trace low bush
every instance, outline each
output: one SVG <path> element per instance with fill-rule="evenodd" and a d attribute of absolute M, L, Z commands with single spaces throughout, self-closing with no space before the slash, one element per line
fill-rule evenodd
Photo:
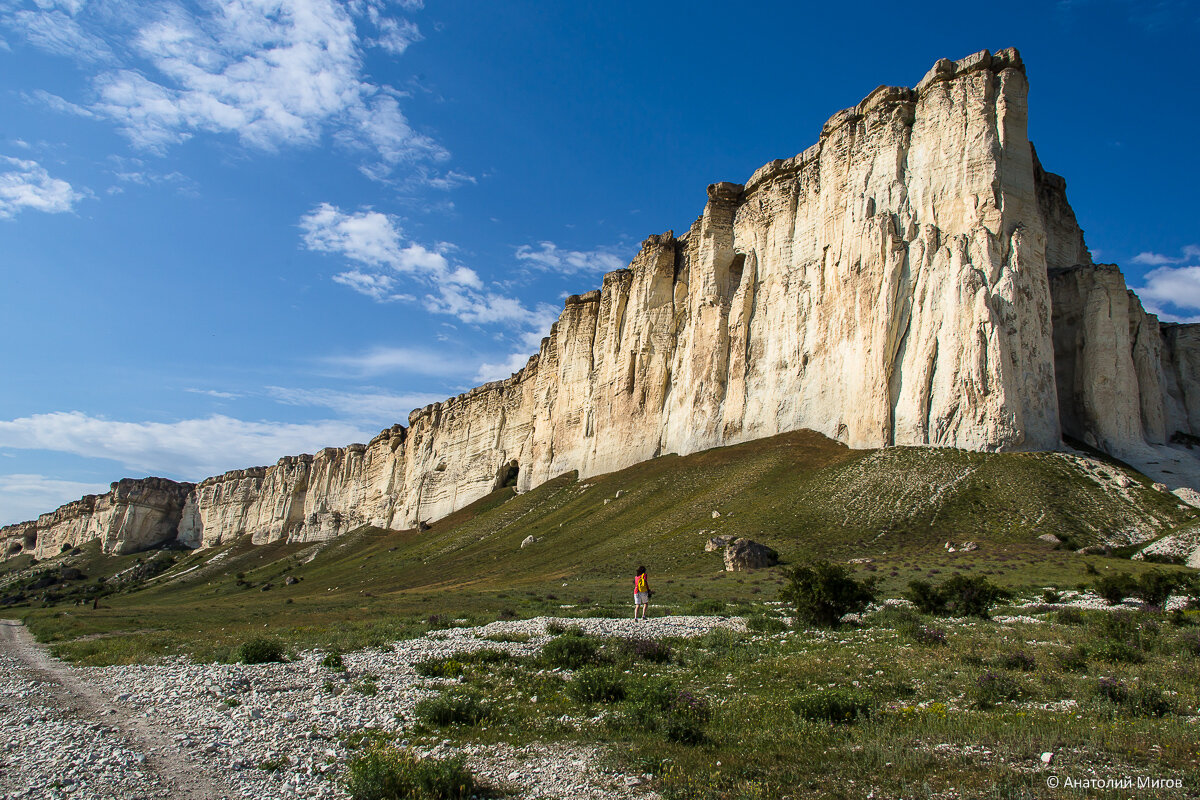
<path fill-rule="evenodd" d="M 547 667 L 573 670 L 598 662 L 599 643 L 594 639 L 585 635 L 567 633 L 552 640 L 543 647 L 538 659 L 539 663 Z"/>
<path fill-rule="evenodd" d="M 1167 572 L 1156 568 L 1141 575 L 1133 585 L 1131 593 L 1148 605 L 1160 608 L 1164 606 L 1171 595 L 1177 592 L 1187 592 L 1193 589 L 1193 576 L 1178 572 Z"/>
<path fill-rule="evenodd" d="M 235 652 L 235 661 L 246 664 L 259 664 L 284 661 L 284 650 L 283 645 L 279 640 L 266 638 L 255 638 L 244 642 L 238 646 Z"/>
<path fill-rule="evenodd" d="M 1030 672 L 1036 670 L 1036 662 L 1034 658 L 1023 650 L 1018 650 L 1001 654 L 995 658 L 995 665 L 1004 669 Z"/>
<path fill-rule="evenodd" d="M 492 711 L 491 707 L 482 701 L 474 694 L 462 692 L 448 692 L 419 701 L 414 710 L 414 714 L 419 721 L 434 726 L 461 725 L 475 725 L 490 718 Z"/>
<path fill-rule="evenodd" d="M 457 678 L 464 673 L 466 665 L 452 657 L 445 657 L 421 660 L 412 665 L 418 675 L 431 678 Z"/>
<path fill-rule="evenodd" d="M 1085 648 L 1078 645 L 1067 650 L 1061 651 L 1055 654 L 1054 659 L 1059 669 L 1066 672 L 1082 672 L 1086 670 L 1088 663 L 1088 656 Z"/>
<path fill-rule="evenodd" d="M 1178 650 L 1183 654 L 1195 657 L 1200 657 L 1200 633 L 1188 631 L 1178 636 L 1177 643 Z"/>
<path fill-rule="evenodd" d="M 588 666 L 578 670 L 566 689 L 568 696 L 581 703 L 614 703 L 622 700 L 627 696 L 623 675 L 612 668 Z"/>
<path fill-rule="evenodd" d="M 912 581 L 905 596 L 923 613 L 941 616 L 973 616 L 986 619 L 992 604 L 1012 598 L 1010 592 L 994 585 L 983 575 L 954 575 L 935 587 L 924 581 Z"/>
<path fill-rule="evenodd" d="M 1125 641 L 1104 641 L 1093 651 L 1098 659 L 1112 663 L 1136 664 L 1143 663 L 1145 659 L 1142 652 Z"/>
<path fill-rule="evenodd" d="M 927 646 L 941 646 L 947 644 L 947 631 L 943 628 L 925 624 L 914 618 L 905 620 L 896 626 L 897 632 L 904 638 L 915 643 Z"/>
<path fill-rule="evenodd" d="M 1084 614 L 1079 608 L 1071 607 L 1058 609 L 1055 613 L 1054 620 L 1060 624 L 1067 625 L 1082 625 L 1087 620 Z"/>
<path fill-rule="evenodd" d="M 1144 685 L 1129 690 L 1122 681 L 1108 677 L 1099 679 L 1095 689 L 1097 696 L 1115 705 L 1119 714 L 1138 717 L 1161 717 L 1173 711 L 1172 704 L 1158 688 Z"/>
<path fill-rule="evenodd" d="M 1056 588 L 1048 587 L 1043 590 L 1042 601 L 1047 604 L 1059 604 L 1062 600 L 1062 595 Z"/>
<path fill-rule="evenodd" d="M 321 663 L 321 667 L 338 671 L 346 671 L 346 666 L 341 653 L 334 651 L 327 654 L 323 659 Z"/>
<path fill-rule="evenodd" d="M 809 721 L 839 724 L 849 724 L 868 714 L 872 705 L 872 698 L 863 692 L 844 688 L 806 691 L 791 702 L 791 709 L 799 716 Z"/>
<path fill-rule="evenodd" d="M 771 634 L 782 632 L 788 629 L 787 623 L 780 619 L 762 614 L 755 614 L 746 618 L 746 625 L 747 629 L 754 632 Z"/>
<path fill-rule="evenodd" d="M 1128 572 L 1121 572 L 1116 574 L 1103 576 L 1094 582 L 1092 588 L 1095 593 L 1111 605 L 1120 604 L 1127 596 L 1132 596 L 1136 588 L 1136 581 Z"/>
<path fill-rule="evenodd" d="M 713 599 L 708 600 L 703 600 L 692 604 L 689 608 L 689 613 L 696 615 L 708 615 L 719 614 L 725 610 L 726 606 L 725 602 Z"/>
<path fill-rule="evenodd" d="M 712 716 L 709 705 L 705 699 L 685 690 L 680 690 L 667 681 L 653 680 L 634 687 L 630 693 L 630 701 L 635 722 L 643 730 L 661 733 L 668 741 L 688 745 L 698 745 L 706 742 L 705 726 Z"/>
<path fill-rule="evenodd" d="M 846 614 L 862 612 L 876 598 L 876 583 L 874 579 L 857 580 L 848 566 L 818 560 L 810 565 L 794 568 L 787 574 L 788 582 L 780 593 L 780 598 L 794 606 L 797 612 L 796 624 L 828 628 L 837 627 Z"/>
<path fill-rule="evenodd" d="M 672 656 L 672 651 L 669 645 L 658 640 L 648 639 L 633 639 L 627 641 L 624 648 L 636 659 L 656 663 L 666 663 L 670 661 Z"/>
<path fill-rule="evenodd" d="M 1002 673 L 988 671 L 978 676 L 970 688 L 969 694 L 971 699 L 976 707 L 983 710 L 989 710 L 1006 701 L 1018 700 L 1021 695 L 1021 690 L 1019 684 L 1009 676 Z"/>
<path fill-rule="evenodd" d="M 386 746 L 378 746 L 350 759 L 343 783 L 352 800 L 466 800 L 477 793 L 477 783 L 461 758 L 443 759 L 428 757 L 421 759 L 409 751 Z"/>

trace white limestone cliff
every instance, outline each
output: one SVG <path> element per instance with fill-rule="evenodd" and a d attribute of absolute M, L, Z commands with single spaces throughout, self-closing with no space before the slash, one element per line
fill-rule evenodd
<path fill-rule="evenodd" d="M 938 62 L 914 89 L 881 86 L 855 107 L 836 113 L 823 127 L 818 142 L 801 154 L 763 166 L 744 184 L 710 185 L 704 211 L 686 233 L 650 236 L 628 268 L 607 274 L 600 289 L 571 297 L 537 353 L 517 374 L 422 409 L 370 441 L 205 479 L 188 493 L 178 517 L 178 540 L 192 546 L 211 546 L 247 534 L 256 542 L 324 540 L 365 524 L 399 530 L 442 517 L 512 481 L 522 491 L 572 469 L 582 477 L 617 470 L 667 452 L 682 454 L 808 427 L 857 448 L 926 444 L 986 451 L 1059 449 L 1063 433 L 1131 462 L 1172 486 L 1200 487 L 1200 464 L 1184 446 L 1200 433 L 1200 327 L 1162 324 L 1144 311 L 1115 267 L 1093 264 L 1060 177 L 1044 172 L 1027 137 L 1028 82 L 1015 49 Z M 76 532 L 45 535 L 38 520 L 37 542 L 76 541 Z M 13 529 L 6 550 L 29 533 Z"/>
<path fill-rule="evenodd" d="M 124 479 L 112 484 L 108 493 L 101 495 L 89 495 L 41 516 L 34 522 L 21 523 L 0 529 L 0 535 L 6 557 L 28 552 L 39 560 L 96 539 L 100 539 L 102 552 L 113 554 L 133 553 L 175 539 L 181 510 L 194 485 L 158 478 Z"/>

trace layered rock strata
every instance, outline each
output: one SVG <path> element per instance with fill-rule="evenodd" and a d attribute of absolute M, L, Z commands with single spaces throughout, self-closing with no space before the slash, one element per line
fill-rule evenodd
<path fill-rule="evenodd" d="M 650 236 L 628 268 L 606 274 L 600 289 L 571 297 L 537 353 L 513 376 L 419 410 L 368 443 L 282 459 L 272 467 L 239 470 L 205 480 L 189 491 L 176 519 L 179 541 L 207 547 L 248 533 L 255 542 L 326 539 L 363 524 L 409 529 L 459 509 L 505 484 L 523 491 L 568 470 L 585 476 L 617 470 L 666 452 L 685 453 L 808 427 L 857 448 L 929 444 L 985 451 L 1058 449 L 1066 434 L 1132 462 L 1172 485 L 1200 485 L 1198 462 L 1178 443 L 1200 434 L 1200 328 L 1161 324 L 1143 309 L 1115 267 L 1093 264 L 1061 178 L 1044 171 L 1027 137 L 1027 82 L 1020 56 L 1007 50 L 937 63 L 914 89 L 881 86 L 856 106 L 833 115 L 808 151 L 760 168 L 745 184 L 714 183 L 702 214 L 686 233 Z M 37 521 L 38 550 L 79 537 L 70 525 L 47 537 Z"/>
<path fill-rule="evenodd" d="M 38 558 L 44 558 L 96 539 L 100 539 L 102 552 L 113 554 L 133 553 L 177 538 L 180 515 L 194 485 L 160 478 L 124 479 L 112 484 L 107 494 L 87 496 L 40 516 L 36 521 L 0 528 L 0 537 L 6 557 L 26 553 Z"/>

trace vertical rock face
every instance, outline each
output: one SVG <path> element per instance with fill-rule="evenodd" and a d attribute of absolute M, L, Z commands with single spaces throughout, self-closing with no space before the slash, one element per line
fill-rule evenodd
<path fill-rule="evenodd" d="M 124 479 L 112 484 L 109 492 L 102 495 L 89 495 L 49 513 L 41 515 L 36 522 L 29 522 L 0 529 L 6 557 L 26 552 L 40 559 L 57 554 L 62 550 L 99 538 L 103 552 L 111 554 L 127 554 L 175 539 L 181 510 L 194 485 L 157 478 L 142 479 Z"/>
<path fill-rule="evenodd" d="M 368 443 L 281 459 L 275 466 L 234 471 L 202 481 L 178 504 L 177 537 L 189 546 L 210 546 L 247 534 L 254 542 L 323 540 L 364 524 L 409 529 L 463 507 L 505 484 L 524 490 L 569 470 L 585 476 L 608 472 L 669 452 L 681 454 L 807 427 L 855 447 L 934 445 L 989 451 L 1057 449 L 1064 432 L 1179 484 L 1200 485 L 1200 462 L 1169 442 L 1200 434 L 1200 327 L 1159 324 L 1129 292 L 1117 267 L 1093 264 L 1060 177 L 1044 171 L 1027 136 L 1027 78 L 1016 50 L 938 62 L 914 89 L 881 86 L 856 106 L 833 115 L 808 151 L 762 167 L 746 182 L 709 185 L 704 211 L 686 233 L 650 236 L 628 268 L 607 274 L 600 289 L 571 297 L 539 350 L 517 374 L 415 412 Z M 124 532 L 101 498 L 85 498 L 33 523 L 39 553 L 100 534 L 115 549 L 163 535 L 150 515 Z M 6 552 L 28 550 L 28 531 L 4 530 Z"/>

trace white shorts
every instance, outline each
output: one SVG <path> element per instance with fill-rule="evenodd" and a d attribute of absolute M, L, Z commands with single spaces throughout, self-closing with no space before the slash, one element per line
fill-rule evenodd
<path fill-rule="evenodd" d="M 643 605 L 648 604 L 649 600 L 649 592 L 635 592 L 634 597 L 635 605 Z"/>

